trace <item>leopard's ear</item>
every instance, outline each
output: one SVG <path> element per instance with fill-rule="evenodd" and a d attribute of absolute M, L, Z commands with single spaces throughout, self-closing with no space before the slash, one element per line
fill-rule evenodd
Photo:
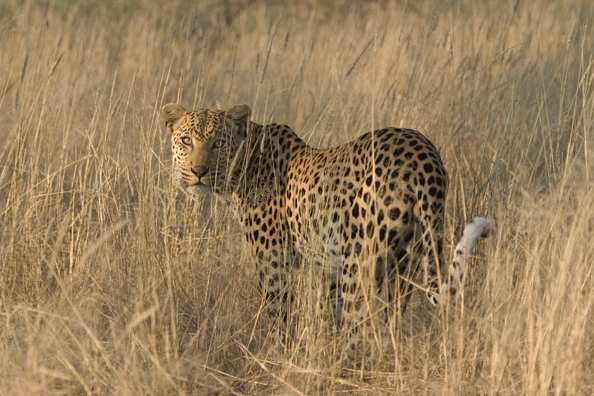
<path fill-rule="evenodd" d="M 236 105 L 226 111 L 225 115 L 225 119 L 227 126 L 231 127 L 233 132 L 243 136 L 247 135 L 246 134 L 247 127 L 251 114 L 251 110 L 249 106 L 245 104 L 239 104 L 241 105 Z"/>
<path fill-rule="evenodd" d="M 174 103 L 170 103 L 163 106 L 162 111 L 163 118 L 165 119 L 167 129 L 171 133 L 173 133 L 175 124 L 181 119 L 187 115 L 186 111 L 183 107 L 178 104 Z"/>

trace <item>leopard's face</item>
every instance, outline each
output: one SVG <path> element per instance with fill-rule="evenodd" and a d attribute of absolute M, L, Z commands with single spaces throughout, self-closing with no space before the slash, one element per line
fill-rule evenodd
<path fill-rule="evenodd" d="M 198 194 L 210 191 L 220 194 L 230 193 L 237 186 L 240 175 L 238 165 L 242 149 L 249 113 L 241 105 L 237 106 L 226 112 L 218 110 L 198 110 L 188 113 L 180 106 L 176 104 L 167 104 L 162 111 L 166 125 L 172 136 L 173 166 L 173 178 L 176 183 L 190 193 Z"/>

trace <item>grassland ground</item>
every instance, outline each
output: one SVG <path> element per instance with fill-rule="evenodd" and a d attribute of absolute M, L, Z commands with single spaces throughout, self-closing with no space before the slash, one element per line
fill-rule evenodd
<path fill-rule="evenodd" d="M 590 28 L 594 9 L 590 1 L 409 1 L 169 1 L 125 1 L 7 0 L 0 2 L 0 394 L 166 395 L 389 394 L 594 395 L 594 196 L 591 178 L 594 113 L 594 36 Z M 416 293 L 412 305 L 394 328 L 394 341 L 381 366 L 361 376 L 342 377 L 335 361 L 342 337 L 321 321 L 306 273 L 299 280 L 303 298 L 291 318 L 293 339 L 283 347 L 263 310 L 253 263 L 231 206 L 213 197 L 189 197 L 170 183 L 171 145 L 158 110 L 167 102 L 178 102 L 186 108 L 227 108 L 238 102 L 252 106 L 254 121 L 287 123 L 314 147 L 328 147 L 346 142 L 370 130 L 388 126 L 415 128 L 427 135 L 440 149 L 451 177 L 446 213 L 447 257 L 466 220 L 478 214 L 496 220 L 498 232 L 477 251 L 463 297 L 445 307 L 433 309 Z"/>

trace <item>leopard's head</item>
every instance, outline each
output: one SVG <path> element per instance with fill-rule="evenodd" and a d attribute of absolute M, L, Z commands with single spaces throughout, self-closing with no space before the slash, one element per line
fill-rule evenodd
<path fill-rule="evenodd" d="M 220 194 L 227 194 L 233 191 L 238 185 L 240 175 L 241 162 L 251 110 L 248 105 L 237 105 L 226 111 L 218 110 L 196 110 L 188 113 L 183 107 L 177 104 L 167 104 L 161 109 L 168 130 L 172 136 L 173 166 L 173 180 L 190 193 L 195 194 L 211 191 Z"/>

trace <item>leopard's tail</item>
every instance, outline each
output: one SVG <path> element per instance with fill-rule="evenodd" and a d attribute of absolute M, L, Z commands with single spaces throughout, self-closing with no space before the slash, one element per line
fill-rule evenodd
<path fill-rule="evenodd" d="M 452 282 L 455 286 L 459 286 L 463 281 L 464 276 L 466 273 L 468 260 L 469 260 L 473 250 L 481 238 L 485 238 L 494 232 L 494 225 L 488 220 L 481 217 L 475 217 L 467 224 L 462 236 L 455 249 L 453 259 L 450 268 L 450 275 Z"/>

